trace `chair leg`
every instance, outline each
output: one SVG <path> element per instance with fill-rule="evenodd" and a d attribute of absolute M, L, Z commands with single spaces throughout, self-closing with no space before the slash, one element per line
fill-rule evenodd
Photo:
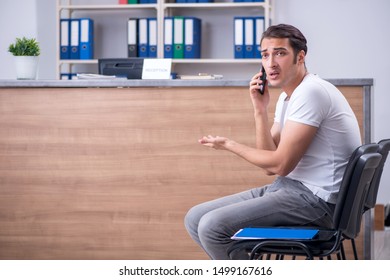
<path fill-rule="evenodd" d="M 343 240 L 340 245 L 340 251 L 337 255 L 339 256 L 337 257 L 343 260 L 346 260 L 347 259 L 345 253 L 344 247 L 343 244 Z M 340 254 L 341 251 L 341 256 Z"/>
<path fill-rule="evenodd" d="M 354 239 L 351 239 L 351 242 L 354 256 L 355 260 L 358 260 L 358 256 L 357 251 L 356 244 Z"/>

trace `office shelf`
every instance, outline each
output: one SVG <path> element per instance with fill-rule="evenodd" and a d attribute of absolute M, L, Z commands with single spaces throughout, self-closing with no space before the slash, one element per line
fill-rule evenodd
<path fill-rule="evenodd" d="M 158 26 L 157 33 L 157 58 L 163 58 L 164 49 L 163 34 L 164 17 L 168 16 L 191 15 L 202 18 L 202 22 L 207 22 L 208 31 L 214 28 L 214 24 L 218 18 L 223 16 L 222 20 L 233 21 L 235 11 L 239 11 L 239 16 L 254 16 L 264 16 L 265 20 L 265 28 L 269 27 L 272 17 L 272 7 L 271 0 L 266 0 L 263 2 L 224 2 L 202 3 L 167 3 L 163 0 L 157 0 L 157 4 L 131 4 L 127 5 L 121 4 L 87 4 L 86 1 L 78 0 L 77 4 L 73 4 L 74 0 L 57 0 L 57 46 L 59 46 L 59 33 L 60 28 L 59 23 L 60 19 L 64 17 L 73 17 L 75 12 L 84 16 L 93 18 L 96 13 L 106 15 L 107 17 L 114 16 L 118 13 L 132 12 L 137 14 L 137 17 L 144 17 L 146 13 L 154 15 L 157 19 Z M 233 29 L 226 30 L 224 27 L 224 30 L 211 30 L 219 34 L 230 32 L 227 36 L 223 36 L 225 41 L 219 42 L 223 47 L 218 46 L 210 40 L 202 45 L 202 53 L 207 53 L 199 59 L 172 59 L 173 66 L 184 67 L 187 65 L 211 65 L 209 64 L 221 65 L 221 72 L 230 65 L 249 64 L 259 64 L 260 59 L 234 59 L 233 44 L 232 37 Z M 71 73 L 74 66 L 83 65 L 97 65 L 98 59 L 86 60 L 60 60 L 59 47 L 57 47 L 57 77 L 59 77 L 64 67 Z M 109 50 L 102 50 L 103 54 L 99 53 L 97 57 L 117 57 L 116 53 L 110 53 Z M 123 29 L 116 30 L 126 36 L 127 36 L 126 24 L 124 22 Z M 225 46 L 231 46 L 231 50 L 226 50 Z M 223 50 L 225 54 L 220 54 L 219 49 Z M 224 18 L 227 13 L 231 17 Z M 202 34 L 202 41 L 204 36 L 206 34 Z M 85 1 L 85 4 L 78 4 Z"/>

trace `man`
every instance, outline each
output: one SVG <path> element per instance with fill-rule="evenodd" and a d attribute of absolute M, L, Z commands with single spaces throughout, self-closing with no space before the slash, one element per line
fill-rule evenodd
<path fill-rule="evenodd" d="M 339 90 L 331 84 L 308 72 L 305 63 L 307 51 L 306 39 L 298 29 L 289 25 L 283 24 L 269 27 L 263 34 L 261 41 L 262 64 L 267 74 L 267 81 L 263 95 L 258 92 L 263 83 L 259 79 L 261 71 L 252 77 L 249 88 L 250 96 L 253 105 L 256 130 L 256 148 L 246 146 L 224 137 L 208 135 L 198 141 L 205 146 L 219 150 L 226 150 L 265 170 L 267 174 L 277 174 L 277 178 L 272 184 L 203 203 L 192 208 L 185 217 L 185 225 L 190 235 L 212 259 L 228 259 L 227 250 L 232 244 L 231 236 L 240 228 L 258 226 L 298 226 L 307 225 L 332 227 L 332 217 L 338 192 L 346 164 L 353 150 L 361 144 L 358 124 L 355 116 L 347 101 Z M 278 99 L 273 126 L 269 131 L 268 120 L 268 107 L 270 98 L 267 83 L 284 90 Z M 248 258 L 243 251 L 237 258 Z"/>

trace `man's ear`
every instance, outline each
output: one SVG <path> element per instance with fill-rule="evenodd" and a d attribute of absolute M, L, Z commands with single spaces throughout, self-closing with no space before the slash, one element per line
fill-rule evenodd
<path fill-rule="evenodd" d="M 300 63 L 303 63 L 304 65 L 305 61 L 305 55 L 306 55 L 304 51 L 302 49 L 298 54 L 298 60 L 296 60 Z"/>

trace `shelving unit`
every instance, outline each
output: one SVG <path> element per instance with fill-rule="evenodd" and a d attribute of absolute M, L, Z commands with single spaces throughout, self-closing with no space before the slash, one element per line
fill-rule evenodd
<path fill-rule="evenodd" d="M 101 16 L 105 15 L 109 17 L 120 15 L 124 18 L 132 16 L 141 17 L 152 15 L 156 17 L 158 25 L 157 54 L 157 58 L 163 58 L 163 29 L 164 17 L 168 16 L 183 15 L 192 15 L 208 19 L 201 23 L 205 22 L 208 26 L 202 26 L 202 42 L 205 36 L 215 36 L 223 34 L 223 41 L 220 46 L 210 40 L 202 44 L 202 59 L 172 59 L 173 68 L 184 68 L 187 64 L 195 67 L 206 64 L 220 65 L 217 69 L 225 70 L 238 65 L 259 65 L 259 59 L 233 59 L 233 43 L 232 38 L 233 30 L 226 36 L 226 30 L 213 30 L 208 32 L 207 28 L 211 30 L 218 19 L 218 16 L 224 16 L 223 20 L 233 23 L 233 17 L 237 11 L 238 15 L 259 16 L 264 16 L 265 20 L 265 28 L 268 27 L 273 17 L 273 13 L 271 0 L 266 0 L 263 2 L 224 2 L 202 3 L 166 3 L 167 0 L 158 0 L 157 4 L 132 4 L 128 5 L 107 3 L 108 4 L 87 4 L 82 0 L 57 0 L 57 47 L 59 43 L 60 18 L 69 17 L 74 17 L 76 13 L 85 17 L 89 17 L 93 18 L 97 14 Z M 60 60 L 59 46 L 57 48 L 57 77 L 59 77 L 61 72 L 73 72 L 74 69 L 82 65 L 97 65 L 97 58 L 90 60 Z M 125 53 L 103 49 L 96 53 L 96 46 L 95 49 L 95 57 L 126 57 Z M 118 33 L 121 33 L 123 37 L 127 36 L 126 22 L 123 22 L 123 29 L 118 29 Z M 229 49 L 224 48 L 228 45 L 232 47 Z M 226 13 L 231 16 L 225 18 Z M 107 2 L 113 2 L 113 0 L 107 0 Z M 101 37 L 106 35 L 102 32 Z M 95 45 L 99 43 L 95 41 Z"/>

